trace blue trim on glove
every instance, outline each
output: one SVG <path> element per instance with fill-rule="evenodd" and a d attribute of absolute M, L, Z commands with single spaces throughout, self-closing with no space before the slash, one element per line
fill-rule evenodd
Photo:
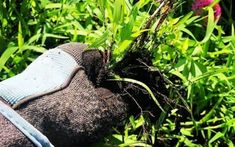
<path fill-rule="evenodd" d="M 0 100 L 0 113 L 4 116 L 10 121 L 26 136 L 36 145 L 34 146 L 41 147 L 54 147 L 50 142 L 46 136 L 45 136 L 39 131 L 35 128 L 23 118 L 16 112 L 11 108 L 2 102 Z"/>

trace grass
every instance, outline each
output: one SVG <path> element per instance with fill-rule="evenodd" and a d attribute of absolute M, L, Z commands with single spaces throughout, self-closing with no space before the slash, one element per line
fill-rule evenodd
<path fill-rule="evenodd" d="M 162 108 L 165 112 L 160 113 L 156 121 L 150 120 L 147 114 L 143 114 L 136 116 L 130 116 L 125 125 L 124 129 L 114 131 L 114 133 L 104 138 L 99 145 L 115 146 L 151 146 L 155 145 L 196 146 L 219 146 L 223 145 L 234 146 L 235 125 L 234 121 L 235 103 L 235 52 L 234 9 L 232 0 L 221 0 L 223 11 L 223 16 L 219 22 L 214 22 L 213 10 L 210 6 L 205 10 L 208 15 L 207 22 L 205 22 L 205 17 L 196 16 L 190 11 L 189 4 L 193 1 L 175 1 L 172 9 L 169 1 L 160 9 L 156 11 L 162 3 L 151 0 L 88 0 L 84 1 L 66 0 L 30 0 L 20 1 L 17 6 L 15 0 L 1 0 L 0 12 L 0 41 L 1 45 L 0 50 L 0 80 L 3 80 L 19 73 L 39 55 L 47 49 L 66 42 L 86 42 L 90 47 L 99 48 L 100 50 L 109 49 L 113 52 L 110 68 L 111 69 L 122 60 L 126 53 L 130 51 L 142 51 L 146 50 L 150 52 L 153 65 L 150 69 L 160 71 L 167 84 L 166 86 L 169 94 L 166 97 L 174 102 L 166 103 L 161 106 L 158 103 L 159 99 L 152 93 L 148 86 L 134 79 L 129 79 L 125 77 L 124 81 L 133 82 L 141 85 L 148 89 L 149 93 L 157 104 L 156 107 Z M 144 33 L 146 38 L 141 38 Z"/>

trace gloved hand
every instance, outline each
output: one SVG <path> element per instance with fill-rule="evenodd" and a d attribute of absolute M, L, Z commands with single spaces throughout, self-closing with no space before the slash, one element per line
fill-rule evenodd
<path fill-rule="evenodd" d="M 45 92 L 41 95 L 29 96 L 27 100 L 20 100 L 21 104 L 15 105 L 16 111 L 18 113 L 48 138 L 55 147 L 65 147 L 85 145 L 95 141 L 106 134 L 126 116 L 127 109 L 127 105 L 123 99 L 123 98 L 107 89 L 99 87 L 95 87 L 97 77 L 98 77 L 105 67 L 103 52 L 94 49 L 92 50 L 88 50 L 86 45 L 78 43 L 68 43 L 58 47 L 73 57 L 79 66 L 74 73 L 70 75 L 69 82 L 60 88 L 50 92 Z M 19 146 L 30 147 L 35 145 L 8 120 L 0 113 L 0 147 Z M 0 100 L 7 104 L 7 101 L 0 94 Z M 49 77 L 48 82 L 51 80 Z"/>

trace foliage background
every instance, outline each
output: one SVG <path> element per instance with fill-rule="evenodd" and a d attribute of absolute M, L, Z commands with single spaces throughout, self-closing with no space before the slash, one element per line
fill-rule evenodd
<path fill-rule="evenodd" d="M 218 23 L 214 22 L 214 17 L 211 5 L 205 9 L 208 15 L 208 20 L 204 17 L 194 16 L 191 7 L 192 0 L 186 1 L 183 0 L 175 1 L 172 9 L 163 22 L 161 20 L 167 12 L 170 5 L 166 5 L 161 9 L 160 14 L 152 19 L 151 27 L 146 28 L 146 24 L 151 16 L 161 4 L 161 2 L 150 0 L 0 0 L 0 81 L 19 73 L 38 56 L 47 49 L 55 47 L 60 44 L 67 42 L 84 42 L 95 48 L 111 50 L 113 54 L 110 69 L 112 69 L 118 61 L 122 60 L 126 52 L 133 51 L 140 51 L 148 50 L 151 54 L 150 58 L 153 64 L 149 69 L 159 71 L 164 78 L 169 94 L 164 96 L 168 99 L 160 106 L 167 112 L 161 112 L 154 121 L 150 120 L 148 115 L 142 114 L 135 116 L 130 116 L 123 129 L 117 129 L 97 145 L 118 146 L 151 146 L 155 145 L 168 146 L 174 145 L 179 146 L 183 145 L 190 146 L 217 146 L 221 145 L 234 146 L 235 122 L 234 114 L 235 108 L 235 45 L 234 24 L 235 20 L 234 7 L 234 2 L 231 0 L 221 0 L 220 3 L 223 9 L 223 13 L 222 17 Z M 139 36 L 144 33 L 147 33 L 147 37 L 141 40 L 143 43 L 140 47 L 135 45 Z M 152 95 L 153 98 L 159 99 Z"/>

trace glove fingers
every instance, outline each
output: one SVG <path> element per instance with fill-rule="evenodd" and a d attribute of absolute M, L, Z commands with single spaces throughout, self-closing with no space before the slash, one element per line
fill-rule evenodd
<path fill-rule="evenodd" d="M 122 99 L 111 92 L 109 90 L 100 88 L 96 89 L 87 78 L 86 73 L 81 69 L 73 78 L 69 86 L 62 90 L 49 95 L 44 96 L 40 98 L 30 102 L 24 109 L 20 109 L 19 112 L 22 116 L 48 137 L 51 142 L 56 146 L 74 146 L 86 142 L 94 141 L 108 132 L 117 121 L 119 121 L 120 117 L 125 115 L 126 111 L 126 106 Z"/>

